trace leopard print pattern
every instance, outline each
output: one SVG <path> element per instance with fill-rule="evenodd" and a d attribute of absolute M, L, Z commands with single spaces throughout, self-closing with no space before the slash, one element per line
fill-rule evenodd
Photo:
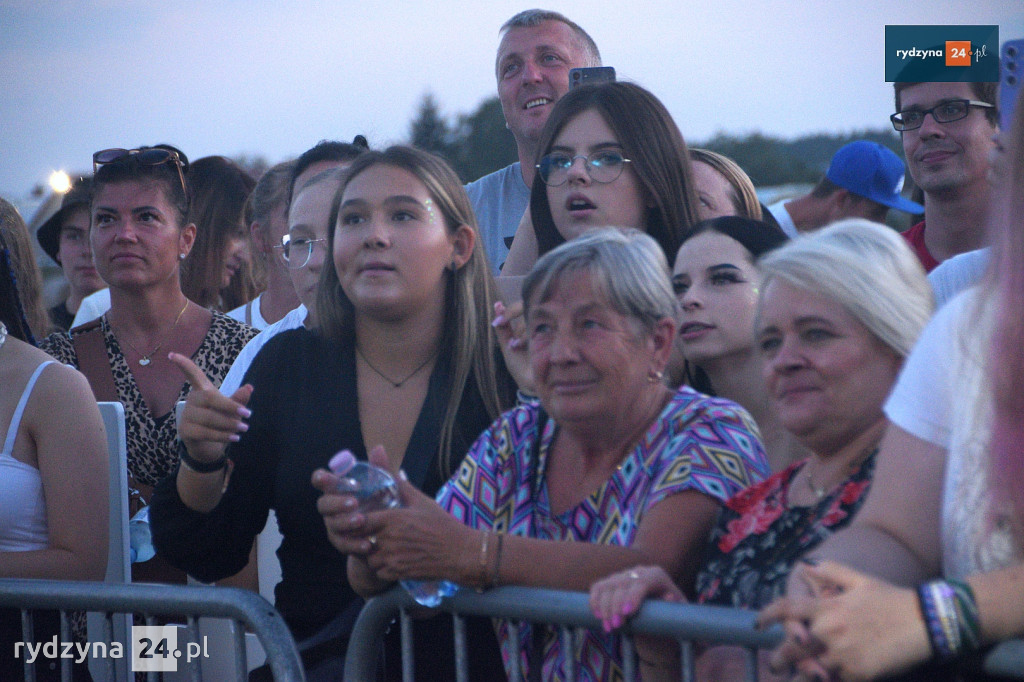
<path fill-rule="evenodd" d="M 123 353 L 104 315 L 101 319 L 101 327 L 119 398 L 125 409 L 128 469 L 139 483 L 153 486 L 176 469 L 178 461 L 176 424 L 172 412 L 162 416 L 155 416 L 150 413 L 135 382 Z M 219 386 L 234 360 L 245 345 L 259 331 L 214 310 L 209 330 L 192 359 L 215 386 Z M 49 336 L 40 343 L 40 348 L 61 362 L 79 367 L 70 332 L 59 332 Z M 184 401 L 192 387 L 186 381 L 177 399 Z"/>

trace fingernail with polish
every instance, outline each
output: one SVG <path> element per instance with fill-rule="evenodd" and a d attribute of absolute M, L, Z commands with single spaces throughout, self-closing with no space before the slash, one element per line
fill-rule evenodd
<path fill-rule="evenodd" d="M 240 436 L 237 434 L 231 434 L 228 439 L 231 442 L 237 442 L 240 440 Z"/>
<path fill-rule="evenodd" d="M 237 413 L 243 418 L 249 418 L 252 414 L 250 410 L 245 407 L 238 407 Z"/>

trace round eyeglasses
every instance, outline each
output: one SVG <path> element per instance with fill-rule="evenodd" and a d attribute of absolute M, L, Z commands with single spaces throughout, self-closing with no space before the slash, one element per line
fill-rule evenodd
<path fill-rule="evenodd" d="M 625 164 L 632 162 L 617 151 L 596 151 L 588 156 L 581 155 L 573 156 L 563 153 L 552 153 L 542 157 L 536 168 L 543 182 L 550 186 L 559 186 L 567 182 L 570 170 L 575 163 L 577 159 L 583 159 L 585 168 L 589 176 L 594 182 L 603 183 L 611 183 L 621 175 Z"/>
<path fill-rule="evenodd" d="M 931 114 L 937 123 L 948 123 L 963 119 L 968 116 L 970 107 L 993 108 L 992 104 L 986 102 L 963 99 L 953 99 L 944 101 L 929 109 L 909 109 L 892 114 L 890 118 L 895 129 L 901 132 L 920 128 L 923 124 L 927 114 Z"/>
<path fill-rule="evenodd" d="M 312 255 L 315 245 L 319 243 L 326 242 L 326 238 L 313 239 L 303 238 L 296 238 L 292 239 L 289 234 L 282 237 L 282 244 L 273 246 L 276 249 L 281 249 L 284 260 L 289 269 L 300 269 L 308 263 Z"/>

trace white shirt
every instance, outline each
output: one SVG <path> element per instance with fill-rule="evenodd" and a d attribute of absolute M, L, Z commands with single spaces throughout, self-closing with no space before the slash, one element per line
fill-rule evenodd
<path fill-rule="evenodd" d="M 230 396 L 242 385 L 242 381 L 253 360 L 262 348 L 274 335 L 287 330 L 302 327 L 308 315 L 308 309 L 302 304 L 288 313 L 279 321 L 267 327 L 247 343 L 235 360 L 224 379 L 219 389 L 223 395 Z"/>
<path fill-rule="evenodd" d="M 93 320 L 99 317 L 109 310 L 110 306 L 110 294 L 109 289 L 105 288 L 88 295 L 84 298 L 76 314 L 72 323 L 72 328 L 76 327 Z"/>

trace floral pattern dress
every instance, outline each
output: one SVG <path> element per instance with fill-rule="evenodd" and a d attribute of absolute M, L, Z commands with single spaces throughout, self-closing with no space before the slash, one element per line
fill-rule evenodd
<path fill-rule="evenodd" d="M 759 610 L 783 594 L 790 570 L 797 560 L 825 540 L 830 534 L 847 525 L 863 504 L 871 484 L 877 452 L 875 449 L 849 477 L 813 506 L 788 506 L 788 496 L 792 483 L 808 460 L 801 461 L 738 494 L 729 500 L 721 511 L 709 540 L 707 559 L 697 578 L 696 587 L 698 603 Z"/>

